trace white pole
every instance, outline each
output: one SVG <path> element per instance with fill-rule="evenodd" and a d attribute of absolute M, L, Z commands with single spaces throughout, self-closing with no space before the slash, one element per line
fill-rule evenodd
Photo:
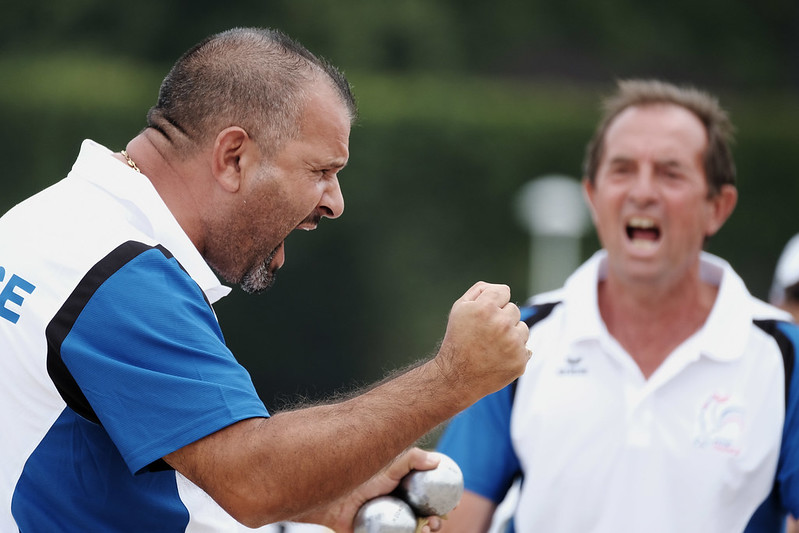
<path fill-rule="evenodd" d="M 530 235 L 529 275 L 528 288 L 531 295 L 560 287 L 571 272 L 579 265 L 581 260 L 580 241 L 589 226 L 590 219 L 579 181 L 571 177 L 559 175 L 547 175 L 532 180 L 523 186 L 516 197 L 516 207 L 518 218 Z"/>

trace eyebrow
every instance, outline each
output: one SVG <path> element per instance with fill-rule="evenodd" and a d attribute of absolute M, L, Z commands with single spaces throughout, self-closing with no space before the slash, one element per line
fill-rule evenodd
<path fill-rule="evenodd" d="M 349 159 L 341 156 L 335 156 L 327 160 L 328 162 L 327 167 L 342 169 L 348 165 Z"/>
<path fill-rule="evenodd" d="M 614 165 L 626 164 L 635 163 L 637 164 L 637 160 L 635 158 L 622 156 L 615 156 L 607 161 L 607 164 L 611 166 Z"/>
<path fill-rule="evenodd" d="M 347 163 L 334 162 L 330 162 L 330 163 L 318 165 L 316 168 L 325 169 L 331 169 L 339 172 L 344 169 L 347 165 Z"/>
<path fill-rule="evenodd" d="M 673 159 L 654 160 L 654 164 L 659 167 L 682 168 L 687 167 L 684 163 L 677 159 Z M 616 156 L 608 160 L 608 165 L 631 164 L 638 164 L 638 160 L 634 157 L 620 156 Z"/>
<path fill-rule="evenodd" d="M 686 168 L 686 165 L 678 160 L 672 159 L 668 159 L 664 160 L 656 160 L 655 165 L 659 167 L 663 167 L 679 169 Z"/>

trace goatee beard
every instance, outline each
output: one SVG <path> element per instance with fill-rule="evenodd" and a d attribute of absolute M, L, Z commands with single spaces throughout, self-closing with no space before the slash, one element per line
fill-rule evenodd
<path fill-rule="evenodd" d="M 261 265 L 253 268 L 242 276 L 240 284 L 241 288 L 248 294 L 258 294 L 272 287 L 276 278 L 276 272 L 269 268 L 279 248 L 275 248 L 264 261 Z"/>

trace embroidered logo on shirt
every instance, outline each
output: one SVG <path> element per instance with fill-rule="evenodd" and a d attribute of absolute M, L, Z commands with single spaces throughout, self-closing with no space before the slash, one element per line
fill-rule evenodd
<path fill-rule="evenodd" d="M 587 369 L 582 361 L 582 357 L 566 357 L 566 364 L 557 371 L 558 375 L 581 375 L 587 373 Z"/>
<path fill-rule="evenodd" d="M 741 440 L 743 436 L 745 421 L 745 409 L 740 405 L 735 403 L 734 399 L 729 395 L 714 393 L 701 406 L 698 414 L 697 427 L 697 434 L 694 440 L 694 446 L 701 448 L 708 448 L 732 455 L 738 455 L 741 451 Z"/>

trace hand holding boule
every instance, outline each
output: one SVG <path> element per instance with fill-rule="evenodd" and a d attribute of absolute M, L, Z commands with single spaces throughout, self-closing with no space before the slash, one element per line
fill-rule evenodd
<path fill-rule="evenodd" d="M 380 496 L 365 503 L 356 514 L 354 522 L 354 533 L 415 533 L 417 526 L 417 519 L 409 505 L 397 497 L 391 496 Z"/>
<path fill-rule="evenodd" d="M 439 465 L 431 470 L 413 470 L 404 476 L 393 495 L 377 497 L 365 503 L 356 514 L 354 522 L 354 533 L 412 533 L 420 531 L 429 517 L 446 515 L 456 507 L 463 493 L 464 488 L 462 472 L 456 463 L 449 457 L 441 453 L 435 452 L 440 458 Z"/>
<path fill-rule="evenodd" d="M 416 470 L 411 472 L 404 477 L 397 488 L 397 493 L 403 500 L 407 502 L 418 516 L 441 516 L 445 515 L 454 509 L 460 501 L 464 490 L 463 475 L 455 461 L 443 454 L 437 453 L 441 460 L 436 468 L 429 470 Z"/>

